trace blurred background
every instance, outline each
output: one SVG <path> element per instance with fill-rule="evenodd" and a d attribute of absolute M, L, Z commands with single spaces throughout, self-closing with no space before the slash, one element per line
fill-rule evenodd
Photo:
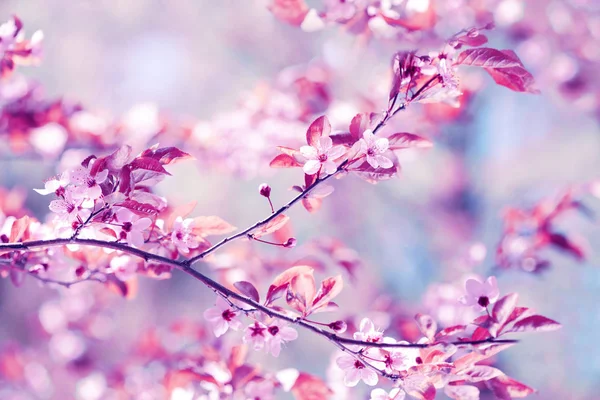
<path fill-rule="evenodd" d="M 455 0 L 426 3 L 440 15 L 435 34 L 445 37 L 476 24 L 483 9 L 498 27 L 488 35 L 495 46 L 514 49 L 536 78 L 541 95 L 518 94 L 492 84 L 490 78 L 471 70 L 461 77 L 468 91 L 459 112 L 420 106 L 397 117 L 392 128 L 430 137 L 435 147 L 401 154 L 402 173 L 399 178 L 373 185 L 352 177 L 334 182 L 335 193 L 326 199 L 320 212 L 311 215 L 298 206 L 289 213 L 298 248 L 281 250 L 241 244 L 239 249 L 289 259 L 301 257 L 307 246 L 323 244 L 332 236 L 342 241 L 352 256 L 362 260 L 338 301 L 344 312 L 383 318 L 375 311 L 389 301 L 408 315 L 436 310 L 437 284 L 449 283 L 462 290 L 465 276 L 497 274 L 501 293 L 519 292 L 520 303 L 564 324 L 563 330 L 534 336 L 502 354 L 497 363 L 509 375 L 539 390 L 538 399 L 596 399 L 600 388 L 600 353 L 596 336 L 600 329 L 599 223 L 574 213 L 560 219 L 560 229 L 584 240 L 587 257 L 581 262 L 551 249 L 546 255 L 552 267 L 538 275 L 518 270 L 496 271 L 494 253 L 503 231 L 502 210 L 509 206 L 525 208 L 600 178 L 600 79 L 597 75 L 600 57 L 600 12 L 594 1 Z M 305 75 L 327 87 L 326 105 L 313 106 L 309 115 L 327 111 L 337 129 L 344 129 L 355 112 L 382 110 L 387 100 L 390 58 L 395 51 L 424 44 L 428 51 L 436 41 L 416 32 L 402 38 L 369 39 L 334 27 L 308 34 L 273 17 L 264 1 L 210 0 L 3 0 L 0 4 L 2 22 L 15 13 L 24 21 L 28 36 L 36 29 L 44 30 L 44 56 L 40 67 L 21 69 L 22 74 L 42 84 L 44 96 L 80 104 L 85 110 L 132 125 L 130 139 L 147 144 L 160 124 L 170 124 L 159 140 L 163 144 L 178 141 L 198 159 L 175 165 L 157 190 L 178 205 L 197 199 L 196 215 L 217 215 L 242 228 L 267 215 L 269 205 L 256 193 L 259 183 L 269 182 L 276 207 L 292 197 L 289 187 L 302 179 L 299 171 L 269 170 L 267 166 L 275 145 L 300 142 L 309 117 L 285 114 L 285 107 L 298 93 L 289 91 L 289 76 Z M 77 353 L 65 355 L 64 343 L 91 344 L 53 335 L 61 318 L 76 321 L 99 303 L 104 304 L 94 348 L 81 350 L 103 355 L 102 364 L 117 363 L 145 329 L 164 326 L 182 317 L 201 319 L 201 313 L 214 298 L 196 282 L 174 272 L 171 280 L 140 279 L 137 296 L 130 300 L 83 285 L 59 291 L 30 282 L 17 289 L 6 279 L 0 280 L 0 345 L 17 345 L 33 351 L 46 348 L 57 363 L 72 361 Z M 7 149 L 0 151 L 0 184 L 5 202 L 22 202 L 40 221 L 46 217 L 48 200 L 32 191 L 57 172 L 66 156 L 32 156 Z M 329 343 L 303 335 L 276 359 L 253 354 L 268 369 L 296 367 L 326 378 L 333 350 Z M 56 383 L 48 383 L 30 398 L 69 398 Z M 268 115 L 250 129 L 242 122 L 257 117 L 256 107 Z M 593 210 L 600 212 L 600 198 L 589 195 L 583 201 Z M 322 276 L 340 273 L 340 268 L 329 264 Z M 174 137 L 167 134 L 175 126 L 183 126 Z"/>

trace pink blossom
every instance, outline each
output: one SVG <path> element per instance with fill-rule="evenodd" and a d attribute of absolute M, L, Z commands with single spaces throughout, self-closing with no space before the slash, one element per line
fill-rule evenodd
<path fill-rule="evenodd" d="M 409 359 L 408 355 L 403 352 L 404 349 L 395 348 L 391 348 L 388 350 L 381 350 L 381 356 L 385 365 L 385 368 L 389 371 L 401 371 L 406 370 L 412 365 L 409 365 Z M 383 342 L 393 344 L 398 343 L 395 339 L 388 337 L 383 338 Z M 405 350 L 411 350 L 410 348 Z M 409 343 L 407 342 L 401 342 L 404 343 Z M 417 353 L 418 356 L 418 350 Z"/>
<path fill-rule="evenodd" d="M 297 339 L 298 335 L 297 331 L 291 327 L 287 326 L 282 322 L 276 319 L 273 323 L 271 323 L 267 329 L 269 338 L 266 347 L 267 351 L 277 358 L 280 353 L 282 343 L 288 342 Z"/>
<path fill-rule="evenodd" d="M 218 296 L 216 302 L 215 307 L 207 309 L 203 314 L 205 319 L 210 322 L 213 328 L 213 332 L 217 338 L 226 333 L 229 328 L 237 331 L 241 326 L 241 322 L 235 318 L 238 316 L 236 312 L 222 297 Z"/>
<path fill-rule="evenodd" d="M 387 169 L 393 167 L 393 162 L 388 158 L 382 155 L 384 153 L 388 150 L 389 142 L 387 138 L 377 138 L 371 129 L 364 130 L 363 137 L 353 146 L 359 156 L 366 155 L 367 162 L 375 169 L 380 168 Z"/>
<path fill-rule="evenodd" d="M 100 186 L 103 182 L 105 182 L 108 176 L 108 170 L 104 170 L 99 172 L 93 176 L 91 174 L 91 163 L 89 169 L 82 166 L 73 171 L 70 176 L 71 182 L 77 185 L 74 191 L 74 196 L 81 198 L 85 198 L 95 200 L 102 196 L 102 190 Z"/>
<path fill-rule="evenodd" d="M 406 393 L 400 388 L 394 388 L 388 392 L 381 388 L 377 388 L 372 390 L 370 396 L 370 400 L 404 400 Z"/>
<path fill-rule="evenodd" d="M 499 291 L 495 277 L 491 276 L 484 282 L 471 278 L 466 281 L 465 285 L 466 295 L 460 299 L 462 303 L 468 306 L 479 306 L 485 308 L 490 304 L 492 304 L 499 298 Z"/>
<path fill-rule="evenodd" d="M 257 321 L 247 327 L 244 332 L 243 340 L 245 343 L 249 343 L 253 345 L 254 350 L 260 350 L 265 346 L 270 335 L 265 325 Z"/>
<path fill-rule="evenodd" d="M 144 245 L 144 231 L 152 225 L 152 220 L 149 218 L 141 218 L 139 217 L 129 210 L 125 208 L 121 208 L 116 212 L 117 220 L 121 224 L 121 230 L 118 234 L 120 240 L 124 240 L 131 245 L 138 248 Z"/>
<path fill-rule="evenodd" d="M 59 219 L 70 222 L 77 219 L 82 208 L 82 200 L 74 198 L 72 191 L 68 190 L 64 192 L 63 197 L 52 201 L 49 205 L 50 210 L 58 215 Z"/>
<path fill-rule="evenodd" d="M 359 326 L 359 331 L 353 334 L 354 339 L 363 341 L 368 342 L 380 342 L 383 337 L 383 332 L 376 330 L 374 325 L 372 321 L 368 318 L 364 318 L 361 322 Z"/>
<path fill-rule="evenodd" d="M 196 238 L 192 231 L 193 219 L 189 218 L 184 220 L 178 216 L 174 223 L 173 230 L 171 236 L 171 240 L 181 253 L 189 253 L 189 250 L 195 248 L 199 246 L 199 242 Z"/>
<path fill-rule="evenodd" d="M 374 371 L 370 369 L 362 362 L 351 355 L 345 354 L 336 359 L 337 364 L 345 373 L 344 380 L 345 386 L 353 387 L 357 385 L 361 379 L 366 385 L 373 386 L 378 383 L 378 375 Z"/>
<path fill-rule="evenodd" d="M 313 175 L 321 171 L 327 174 L 332 174 L 336 172 L 337 168 L 336 163 L 333 161 L 341 157 L 345 152 L 344 146 L 333 146 L 332 139 L 328 136 L 324 136 L 319 138 L 318 147 L 308 146 L 302 146 L 300 149 L 301 154 L 307 159 L 303 167 L 304 172 L 308 175 Z"/>
<path fill-rule="evenodd" d="M 272 381 L 266 380 L 258 381 L 254 380 L 247 383 L 244 390 L 248 400 L 270 400 L 274 399 L 274 385 Z"/>

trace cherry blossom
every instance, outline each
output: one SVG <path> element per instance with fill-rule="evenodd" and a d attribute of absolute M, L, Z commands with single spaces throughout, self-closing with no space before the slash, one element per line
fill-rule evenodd
<path fill-rule="evenodd" d="M 382 341 L 383 337 L 383 332 L 376 329 L 374 324 L 369 318 L 365 318 L 361 320 L 359 327 L 359 331 L 358 331 L 353 334 L 354 339 L 363 341 L 376 343 Z"/>
<path fill-rule="evenodd" d="M 83 200 L 80 198 L 73 198 L 75 197 L 72 190 L 66 190 L 63 195 L 61 199 L 54 200 L 49 204 L 49 208 L 52 212 L 56 213 L 59 219 L 69 222 L 71 222 L 78 219 L 79 215 L 82 210 L 82 206 Z"/>
<path fill-rule="evenodd" d="M 345 372 L 344 378 L 344 382 L 347 386 L 352 387 L 356 386 L 361 380 L 366 384 L 370 386 L 375 386 L 378 382 L 378 376 L 376 372 L 370 369 L 362 362 L 353 356 L 348 354 L 338 357 L 336 360 L 337 365 Z"/>
<path fill-rule="evenodd" d="M 298 332 L 294 329 L 290 327 L 279 321 L 274 321 L 269 325 L 267 329 L 268 333 L 268 341 L 266 345 L 267 352 L 270 352 L 273 356 L 278 357 L 280 353 L 282 344 L 294 340 L 298 338 Z"/>
<path fill-rule="evenodd" d="M 120 240 L 124 240 L 131 245 L 139 248 L 143 246 L 144 242 L 144 231 L 152 225 L 152 220 L 149 218 L 141 218 L 137 216 L 129 210 L 121 207 L 116 214 L 117 220 L 121 225 L 121 229 L 118 233 Z"/>
<path fill-rule="evenodd" d="M 223 298 L 219 296 L 216 301 L 215 307 L 207 309 L 203 314 L 205 319 L 211 323 L 215 336 L 219 337 L 226 333 L 229 328 L 237 331 L 241 326 L 242 322 L 237 319 L 237 313 Z"/>
<path fill-rule="evenodd" d="M 59 196 L 63 195 L 66 187 L 70 182 L 69 177 L 67 172 L 61 174 L 58 178 L 54 178 L 45 182 L 44 189 L 32 189 L 42 195 L 47 195 L 53 193 Z"/>
<path fill-rule="evenodd" d="M 175 221 L 174 220 L 173 230 L 171 234 L 171 241 L 177 248 L 180 252 L 185 254 L 189 253 L 190 249 L 193 249 L 199 246 L 200 243 L 195 236 L 192 230 L 194 220 L 190 218 L 184 220 L 182 217 L 177 217 Z"/>
<path fill-rule="evenodd" d="M 336 172 L 337 168 L 335 160 L 341 157 L 346 151 L 343 146 L 333 146 L 333 140 L 328 136 L 323 136 L 318 139 L 318 146 L 303 146 L 300 148 L 300 152 L 307 160 L 302 168 L 307 175 L 313 175 L 321 171 L 327 174 L 332 174 Z"/>
<path fill-rule="evenodd" d="M 254 350 L 259 350 L 265 347 L 269 338 L 270 334 L 267 327 L 261 322 L 256 321 L 247 327 L 244 331 L 243 342 L 251 344 Z"/>
<path fill-rule="evenodd" d="M 499 291 L 496 279 L 494 276 L 489 276 L 484 283 L 474 278 L 467 279 L 465 286 L 466 295 L 460 299 L 462 303 L 468 306 L 477 306 L 485 308 L 489 305 L 494 303 L 499 298 Z"/>
<path fill-rule="evenodd" d="M 81 198 L 86 198 L 92 200 L 99 199 L 102 195 L 102 188 L 99 186 L 106 181 L 109 171 L 105 169 L 92 176 L 91 171 L 91 163 L 90 168 L 80 167 L 71 172 L 70 176 L 71 182 L 76 185 L 73 191 L 74 197 Z"/>
<path fill-rule="evenodd" d="M 393 167 L 393 162 L 388 158 L 382 155 L 384 153 L 388 150 L 389 142 L 387 138 L 377 138 L 374 134 L 372 130 L 368 129 L 363 132 L 363 137 L 354 145 L 358 156 L 365 155 L 368 163 L 374 168 L 383 168 L 385 169 Z"/>
<path fill-rule="evenodd" d="M 404 400 L 406 393 L 400 388 L 394 388 L 388 392 L 380 388 L 376 388 L 371 391 L 370 396 L 370 400 Z"/>

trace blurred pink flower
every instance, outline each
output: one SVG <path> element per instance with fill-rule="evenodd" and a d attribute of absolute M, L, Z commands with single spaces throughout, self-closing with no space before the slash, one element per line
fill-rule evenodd
<path fill-rule="evenodd" d="M 190 218 L 184 220 L 180 217 L 177 217 L 174 223 L 173 231 L 171 235 L 171 240 L 181 253 L 189 253 L 189 249 L 195 248 L 199 246 L 199 242 L 193 233 L 192 229 L 192 225 L 194 220 Z"/>
<path fill-rule="evenodd" d="M 370 400 L 403 400 L 405 397 L 405 392 L 400 388 L 393 388 L 388 394 L 384 389 L 378 388 L 372 390 L 370 396 Z"/>
<path fill-rule="evenodd" d="M 363 318 L 359 326 L 359 331 L 353 334 L 354 339 L 369 342 L 373 342 L 373 343 L 382 341 L 383 336 L 383 332 L 376 330 L 374 325 L 372 321 L 368 318 Z"/>

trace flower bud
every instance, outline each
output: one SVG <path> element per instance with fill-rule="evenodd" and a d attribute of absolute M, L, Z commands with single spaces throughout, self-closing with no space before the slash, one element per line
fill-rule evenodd
<path fill-rule="evenodd" d="M 282 245 L 287 248 L 292 248 L 296 246 L 297 240 L 294 238 L 290 238 Z"/>
<path fill-rule="evenodd" d="M 271 193 L 271 188 L 268 184 L 264 183 L 259 186 L 259 191 L 260 195 L 265 196 L 263 197 L 269 198 Z"/>

